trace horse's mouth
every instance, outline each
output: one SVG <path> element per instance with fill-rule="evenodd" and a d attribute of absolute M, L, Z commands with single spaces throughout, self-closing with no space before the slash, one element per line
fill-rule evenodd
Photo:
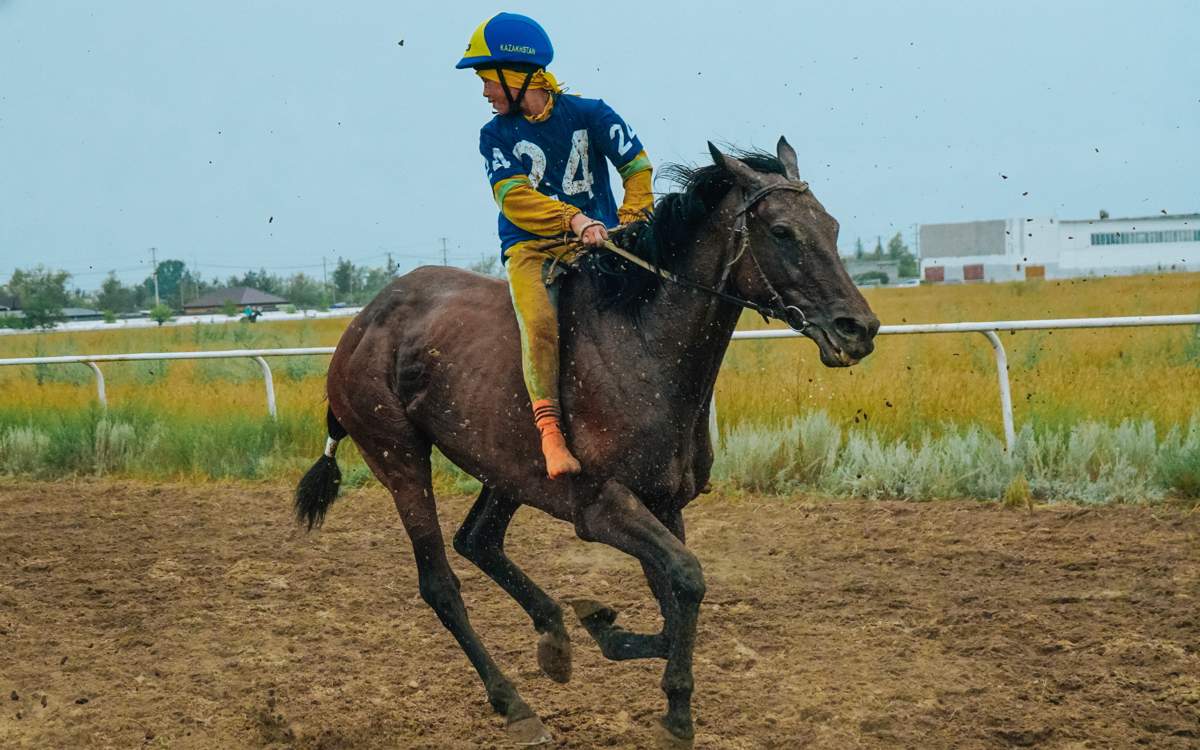
<path fill-rule="evenodd" d="M 839 345 L 831 335 L 818 325 L 810 325 L 804 333 L 817 344 L 821 361 L 826 367 L 848 367 L 858 363 L 862 359 L 852 355 Z"/>

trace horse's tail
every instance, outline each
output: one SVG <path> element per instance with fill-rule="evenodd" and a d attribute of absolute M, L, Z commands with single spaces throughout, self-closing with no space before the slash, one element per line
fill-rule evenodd
<path fill-rule="evenodd" d="M 335 458 L 337 444 L 349 434 L 338 421 L 330 408 L 327 412 L 328 436 L 324 453 L 302 478 L 297 487 L 294 506 L 297 521 L 302 524 L 306 523 L 309 531 L 321 525 L 329 507 L 337 497 L 341 479 L 341 473 Z"/>

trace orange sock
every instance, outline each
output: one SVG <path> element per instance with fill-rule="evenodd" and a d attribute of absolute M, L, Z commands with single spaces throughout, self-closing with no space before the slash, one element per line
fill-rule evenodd
<path fill-rule="evenodd" d="M 535 422 L 541 436 L 541 446 L 546 463 L 548 476 L 553 479 L 570 474 L 578 474 L 581 470 L 581 465 L 568 448 L 560 423 L 560 412 L 557 404 L 553 400 L 545 399 L 533 403 Z"/>

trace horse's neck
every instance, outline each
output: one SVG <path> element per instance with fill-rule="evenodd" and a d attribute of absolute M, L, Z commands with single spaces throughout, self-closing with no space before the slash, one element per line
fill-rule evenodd
<path fill-rule="evenodd" d="M 710 397 L 720 364 L 742 310 L 707 293 L 662 280 L 659 289 L 641 308 L 635 330 L 626 330 L 621 337 L 622 357 L 634 367 L 628 373 L 650 373 L 653 388 L 667 398 L 668 404 L 682 410 L 692 410 Z M 713 288 L 718 285 L 732 250 L 728 224 L 715 218 L 723 214 L 717 213 L 706 225 L 696 231 L 692 246 L 685 251 L 673 270 L 677 276 Z M 611 317 L 602 312 L 600 324 L 611 323 Z"/>
<path fill-rule="evenodd" d="M 642 331 L 647 339 L 678 358 L 700 360 L 715 358 L 714 367 L 718 365 L 742 310 L 708 293 L 663 280 L 659 291 L 644 307 Z M 718 286 L 728 261 L 727 256 L 732 250 L 730 229 L 721 222 L 713 221 L 696 233 L 697 239 L 676 265 L 674 272 L 677 277 L 692 281 L 712 289 Z"/>

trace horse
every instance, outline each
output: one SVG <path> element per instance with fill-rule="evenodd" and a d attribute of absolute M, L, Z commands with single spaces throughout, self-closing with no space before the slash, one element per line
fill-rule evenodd
<path fill-rule="evenodd" d="M 608 544 L 638 559 L 662 614 L 662 630 L 652 634 L 629 632 L 616 624 L 616 611 L 590 599 L 571 602 L 577 616 L 608 659 L 658 658 L 667 661 L 661 684 L 668 706 L 657 730 L 670 745 L 689 747 L 694 739 L 692 661 L 699 608 L 706 589 L 700 562 L 687 546 L 682 510 L 706 488 L 713 459 L 707 416 L 718 370 L 743 307 L 781 319 L 815 342 L 826 367 L 850 366 L 871 352 L 879 321 L 848 276 L 837 253 L 838 224 L 800 179 L 794 149 L 781 137 L 774 155 L 756 151 L 723 152 L 709 143 L 712 165 L 673 168 L 683 190 L 661 197 L 651 218 L 632 225 L 623 238 L 628 256 L 646 268 L 625 276 L 601 257 L 590 272 L 567 273 L 558 284 L 562 403 L 567 436 L 584 469 L 579 475 L 548 480 L 522 376 L 517 325 L 504 280 L 446 267 L 422 267 L 396 279 L 356 316 L 342 336 L 329 365 L 326 451 L 296 488 L 295 509 L 300 524 L 319 526 L 338 491 L 337 442 L 350 435 L 370 469 L 391 494 L 413 548 L 422 597 L 461 646 L 482 680 L 491 707 L 505 719 L 509 738 L 524 745 L 551 741 L 547 729 L 488 653 L 470 622 L 446 553 L 431 482 L 431 446 L 482 483 L 482 491 L 453 539 L 454 550 L 477 566 L 523 607 L 536 630 L 538 667 L 551 679 L 565 684 L 571 676 L 571 645 L 560 606 L 507 557 L 503 545 L 510 519 L 525 504 L 571 524 L 580 540 Z"/>

